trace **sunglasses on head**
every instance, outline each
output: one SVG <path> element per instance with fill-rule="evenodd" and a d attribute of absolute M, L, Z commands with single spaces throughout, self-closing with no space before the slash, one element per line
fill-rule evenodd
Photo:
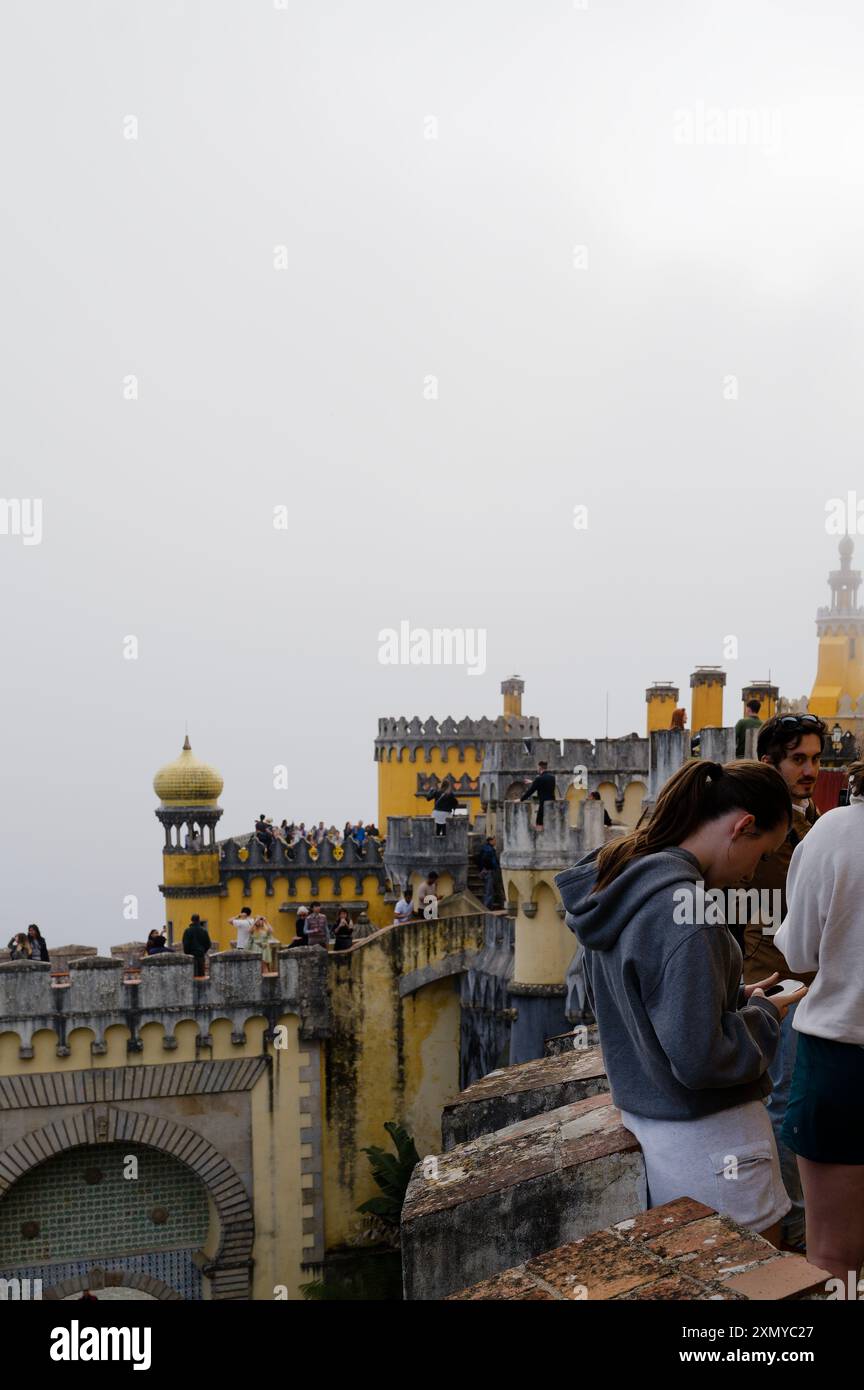
<path fill-rule="evenodd" d="M 801 715 L 790 715 L 784 716 L 779 719 L 779 724 L 783 727 L 798 727 L 802 725 L 820 725 L 822 721 L 818 717 L 811 714 L 805 714 Z"/>

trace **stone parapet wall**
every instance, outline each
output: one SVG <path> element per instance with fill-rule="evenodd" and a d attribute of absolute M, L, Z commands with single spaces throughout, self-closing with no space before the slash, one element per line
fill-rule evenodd
<path fill-rule="evenodd" d="M 169 952 L 140 960 L 140 981 L 127 982 L 125 960 L 95 955 L 81 956 L 69 962 L 69 984 L 53 984 L 50 964 L 28 961 L 0 963 L 0 1009 L 6 1030 L 19 1034 L 21 1057 L 32 1056 L 32 1034 L 45 1028 L 58 1034 L 57 1055 L 68 1055 L 67 1036 L 72 1029 L 86 1027 L 94 1032 L 93 1053 L 106 1051 L 105 1035 L 110 1026 L 121 1025 L 130 1031 L 129 1051 L 140 1050 L 140 1028 L 155 1021 L 166 1030 L 162 1045 L 169 1051 L 176 1046 L 174 1035 L 177 1024 L 187 1019 L 196 1020 L 202 1041 L 209 1038 L 210 1025 L 216 1018 L 229 1018 L 232 1024 L 232 1041 L 245 1043 L 245 1024 L 249 1017 L 264 1015 L 274 1025 L 281 1015 L 299 1014 L 302 1038 L 326 1037 L 329 1021 L 327 987 L 328 954 L 318 947 L 282 949 L 278 954 L 278 975 L 262 976 L 260 955 L 252 952 L 228 951 L 210 955 L 210 978 L 195 979 L 193 957 Z"/>
<path fill-rule="evenodd" d="M 543 829 L 536 828 L 536 809 L 530 802 L 508 801 L 503 804 L 503 829 L 499 849 L 502 869 L 518 870 L 561 869 L 572 866 L 581 856 L 604 843 L 603 808 L 601 802 L 585 801 L 580 808 L 578 826 L 570 825 L 570 804 L 564 801 L 545 804 Z"/>
<path fill-rule="evenodd" d="M 530 1118 L 423 1160 L 414 1171 L 406 1194 L 401 1225 L 405 1298 L 434 1301 L 503 1271 L 529 1258 L 643 1210 L 646 1204 L 644 1161 L 636 1138 L 623 1127 L 607 1096 L 600 1095 Z"/>
<path fill-rule="evenodd" d="M 525 1263 L 450 1296 L 451 1300 L 488 1301 L 557 1301 L 580 1302 L 654 1300 L 746 1301 L 751 1300 L 827 1300 L 826 1282 L 831 1276 L 797 1255 L 782 1253 L 767 1241 L 690 1198 L 681 1198 L 532 1258 Z"/>
<path fill-rule="evenodd" d="M 461 1092 L 442 1113 L 442 1145 L 445 1152 L 484 1134 L 488 1134 L 514 1123 L 607 1092 L 609 1088 L 599 1047 L 577 1052 L 571 1048 L 566 1053 L 492 1071 Z"/>

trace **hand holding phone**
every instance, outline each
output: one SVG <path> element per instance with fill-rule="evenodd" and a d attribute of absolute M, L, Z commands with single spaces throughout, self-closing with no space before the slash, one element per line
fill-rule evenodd
<path fill-rule="evenodd" d="M 798 1002 L 808 993 L 808 987 L 801 982 L 789 978 L 763 990 L 757 988 L 753 993 L 769 997 L 772 1004 L 778 1011 L 782 1020 L 791 1006 Z"/>

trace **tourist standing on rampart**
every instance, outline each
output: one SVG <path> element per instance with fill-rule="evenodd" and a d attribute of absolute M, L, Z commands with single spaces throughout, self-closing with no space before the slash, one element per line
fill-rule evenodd
<path fill-rule="evenodd" d="M 349 949 L 353 941 L 353 924 L 347 909 L 339 909 L 338 917 L 333 936 L 334 950 L 339 951 Z"/>
<path fill-rule="evenodd" d="M 524 801 L 536 795 L 538 800 L 538 808 L 536 820 L 536 829 L 542 829 L 544 822 L 544 813 L 545 803 L 556 800 L 556 784 L 554 774 L 548 771 L 548 763 L 541 760 L 538 764 L 538 774 L 523 794 L 519 800 Z"/>
<path fill-rule="evenodd" d="M 779 848 L 790 828 L 793 803 L 783 778 L 770 766 L 754 762 L 717 763 L 698 760 L 686 763 L 663 787 L 648 825 L 589 853 L 577 866 L 555 877 L 572 928 L 585 949 L 586 974 L 614 1103 L 643 1148 L 650 1207 L 684 1196 L 700 1201 L 778 1243 L 781 1221 L 791 1204 L 783 1186 L 775 1141 L 763 1100 L 770 1089 L 769 1066 L 777 1049 L 784 1012 L 801 994 L 765 996 L 761 986 L 741 987 L 742 954 L 722 920 L 705 913 L 705 891 L 750 881 L 762 856 Z"/>
<path fill-rule="evenodd" d="M 212 944 L 207 928 L 206 919 L 201 919 L 198 914 L 193 914 L 189 925 L 184 933 L 182 945 L 184 953 L 193 957 L 196 976 L 201 977 L 205 976 L 205 965 L 206 955 Z"/>
<path fill-rule="evenodd" d="M 31 952 L 31 959 L 47 962 L 51 962 L 46 942 L 37 924 L 31 923 L 28 927 L 27 934 Z"/>
<path fill-rule="evenodd" d="M 305 923 L 305 932 L 307 945 L 321 945 L 326 949 L 330 940 L 329 928 L 326 916 L 322 911 L 318 902 L 313 902 Z"/>
<path fill-rule="evenodd" d="M 446 836 L 448 816 L 458 808 L 460 804 L 453 791 L 453 783 L 449 777 L 445 777 L 438 791 L 429 792 L 426 799 L 434 801 L 434 805 L 432 815 L 435 826 L 435 833 L 436 837 Z"/>
<path fill-rule="evenodd" d="M 249 942 L 252 919 L 251 908 L 245 905 L 240 911 L 239 915 L 229 920 L 229 926 L 234 927 L 235 933 L 236 950 L 249 950 Z"/>

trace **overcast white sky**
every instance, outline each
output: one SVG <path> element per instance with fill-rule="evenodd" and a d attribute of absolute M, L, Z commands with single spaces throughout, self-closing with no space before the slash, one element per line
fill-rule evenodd
<path fill-rule="evenodd" d="M 255 812 L 337 822 L 376 814 L 373 740 L 379 715 L 497 714 L 500 679 L 517 670 L 526 680 L 525 706 L 550 737 L 602 735 L 608 689 L 611 735 L 644 730 L 644 686 L 674 678 L 689 708 L 688 674 L 696 663 L 721 663 L 724 636 L 738 636 L 740 659 L 728 662 L 726 721 L 738 717 L 740 685 L 770 672 L 787 695 L 809 692 L 815 671 L 815 615 L 837 547 L 825 530 L 825 501 L 861 485 L 864 10 L 856 0 L 811 1 L 573 0 L 294 0 L 279 9 L 269 0 L 5 0 L 0 27 L 3 360 L 1 497 L 43 500 L 42 544 L 0 534 L 3 676 L 0 926 L 4 939 L 36 919 L 50 943 L 124 941 L 161 923 L 161 842 L 151 776 L 180 749 L 187 720 L 195 752 L 223 771 L 223 833 L 246 831 Z M 378 664 L 378 631 L 406 619 L 414 625 L 486 629 L 487 672 Z M 273 791 L 273 765 L 291 767 L 291 790 Z M 141 898 L 138 924 L 122 920 L 125 894 Z M 274 507 L 288 506 L 289 529 L 273 529 Z M 588 505 L 588 530 L 573 528 L 575 505 Z M 128 635 L 139 639 L 138 660 L 123 659 Z M 138 377 L 138 400 L 123 399 L 128 375 Z M 745 108 L 756 115 L 742 128 L 727 115 Z"/>

